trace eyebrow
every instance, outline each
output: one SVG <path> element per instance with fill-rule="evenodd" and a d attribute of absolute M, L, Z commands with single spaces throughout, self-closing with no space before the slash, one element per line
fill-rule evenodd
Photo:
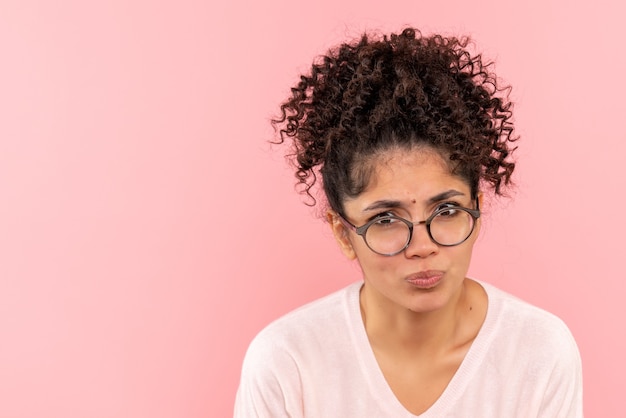
<path fill-rule="evenodd" d="M 385 208 L 389 209 L 394 208 L 402 207 L 403 203 L 398 200 L 394 200 L 382 199 L 384 200 L 379 200 L 372 203 L 363 209 L 364 212 L 382 209 Z M 463 196 L 466 194 L 455 189 L 451 189 L 444 192 L 438 194 L 429 198 L 427 201 L 428 204 L 433 204 L 450 198 L 456 196 Z"/>
<path fill-rule="evenodd" d="M 397 200 L 378 200 L 369 205 L 365 208 L 362 210 L 366 212 L 385 208 L 394 208 L 401 207 L 403 203 Z"/>
<path fill-rule="evenodd" d="M 462 192 L 454 189 L 450 189 L 450 190 L 443 192 L 432 197 L 428 199 L 428 204 L 433 204 L 450 198 L 456 196 L 462 196 L 466 195 Z"/>

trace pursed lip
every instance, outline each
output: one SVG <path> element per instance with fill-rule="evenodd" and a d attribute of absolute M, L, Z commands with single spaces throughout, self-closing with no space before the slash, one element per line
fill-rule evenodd
<path fill-rule="evenodd" d="M 412 274 L 406 277 L 404 280 L 413 286 L 423 289 L 427 289 L 435 287 L 442 279 L 444 275 L 444 271 L 434 270 L 428 270 Z"/>

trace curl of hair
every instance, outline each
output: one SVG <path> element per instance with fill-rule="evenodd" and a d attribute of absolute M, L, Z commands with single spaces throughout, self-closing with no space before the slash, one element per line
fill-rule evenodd
<path fill-rule="evenodd" d="M 344 198 L 358 196 L 367 185 L 371 174 L 371 160 L 379 152 L 393 147 L 430 146 L 448 157 L 454 173 L 466 178 L 474 197 L 483 183 L 491 187 L 497 196 L 503 194 L 503 187 L 509 185 L 515 164 L 511 159 L 514 141 L 511 104 L 508 98 L 511 88 L 500 86 L 495 75 L 490 70 L 492 63 L 483 63 L 481 55 L 472 55 L 466 49 L 470 39 L 436 35 L 425 37 L 416 29 L 408 28 L 397 34 L 378 36 L 365 34 L 354 43 L 345 43 L 321 56 L 291 90 L 291 96 L 280 105 L 281 114 L 271 122 L 279 133 L 278 144 L 290 139 L 294 147 L 290 156 L 295 167 L 298 183 L 315 204 L 311 191 L 317 180 L 317 171 L 321 174 L 323 187 L 331 209 L 343 213 Z"/>

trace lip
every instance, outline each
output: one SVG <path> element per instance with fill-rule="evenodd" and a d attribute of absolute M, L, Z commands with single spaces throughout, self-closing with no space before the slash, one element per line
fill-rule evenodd
<path fill-rule="evenodd" d="M 406 282 L 417 288 L 422 289 L 429 289 L 433 288 L 439 284 L 443 278 L 445 272 L 437 270 L 428 270 L 409 275 L 405 279 Z"/>

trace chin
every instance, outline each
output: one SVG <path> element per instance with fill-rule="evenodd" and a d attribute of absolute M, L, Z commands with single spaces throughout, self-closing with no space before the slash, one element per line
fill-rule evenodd
<path fill-rule="evenodd" d="M 434 288 L 421 293 L 417 295 L 412 295 L 409 303 L 405 305 L 408 309 L 416 313 L 423 313 L 432 312 L 443 309 L 451 303 L 452 295 L 444 292 L 437 292 L 438 289 Z"/>

